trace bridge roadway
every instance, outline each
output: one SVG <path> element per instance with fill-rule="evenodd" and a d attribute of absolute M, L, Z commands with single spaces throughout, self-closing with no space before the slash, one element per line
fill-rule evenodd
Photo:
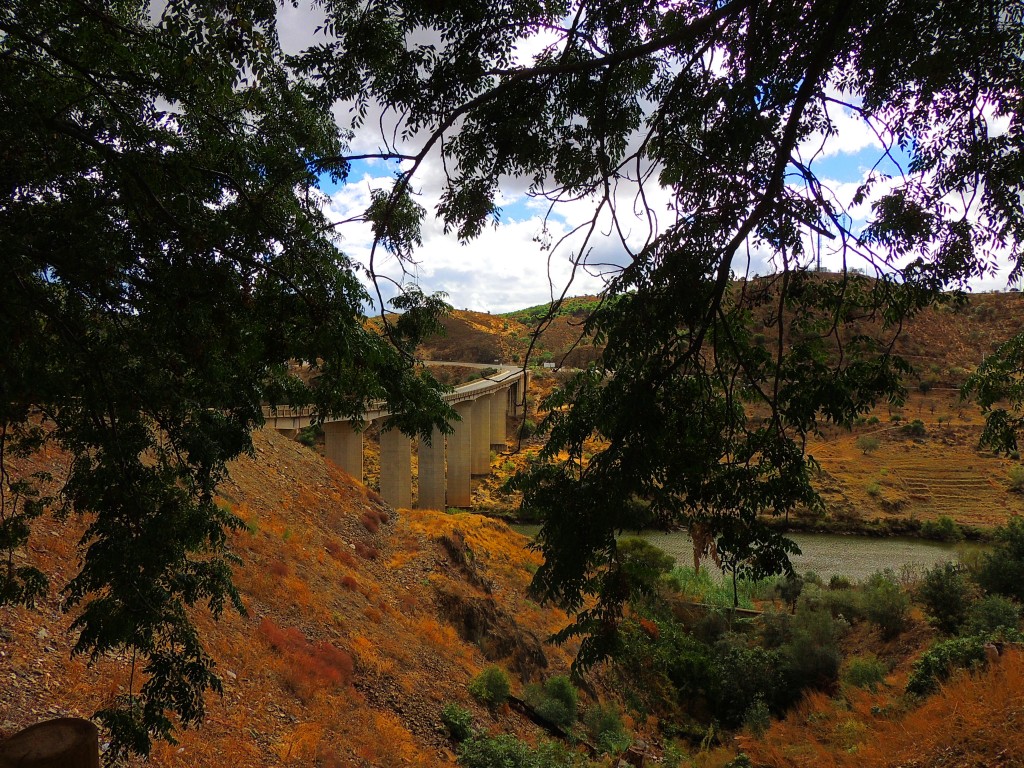
<path fill-rule="evenodd" d="M 490 450 L 506 448 L 507 416 L 518 416 L 530 375 L 521 367 L 501 365 L 468 367 L 496 367 L 498 372 L 485 378 L 462 385 L 443 397 L 462 419 L 452 423 L 453 432 L 446 436 L 435 428 L 429 443 L 421 439 L 418 446 L 418 495 L 415 506 L 427 509 L 443 509 L 447 506 L 468 507 L 471 503 L 471 478 L 490 473 Z M 360 421 L 328 417 L 323 418 L 326 457 L 358 480 L 363 481 L 363 430 L 369 422 L 390 415 L 382 401 L 371 404 Z M 412 508 L 411 439 L 396 429 L 381 432 L 380 478 L 381 496 L 395 508 Z M 264 406 L 265 425 L 291 437 L 317 420 L 311 408 L 276 407 Z M 463 365 L 459 363 L 442 363 L 448 365 Z"/>

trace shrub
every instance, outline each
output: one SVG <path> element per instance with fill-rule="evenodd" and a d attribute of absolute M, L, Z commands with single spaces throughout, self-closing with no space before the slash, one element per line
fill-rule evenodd
<path fill-rule="evenodd" d="M 828 589 L 833 591 L 837 590 L 850 589 L 852 585 L 850 581 L 847 577 L 837 574 L 833 574 L 829 580 Z"/>
<path fill-rule="evenodd" d="M 324 433 L 322 425 L 316 424 L 304 428 L 299 431 L 297 438 L 298 442 L 309 448 L 315 448 L 318 439 L 322 438 Z"/>
<path fill-rule="evenodd" d="M 509 679 L 507 673 L 499 667 L 493 666 L 487 668 L 470 682 L 469 691 L 475 698 L 493 710 L 504 704 L 511 692 Z"/>
<path fill-rule="evenodd" d="M 989 635 L 1002 629 L 1016 630 L 1020 622 L 1021 614 L 1020 608 L 1012 601 L 1000 595 L 989 595 L 972 605 L 966 615 L 966 622 L 965 633 L 972 635 Z"/>
<path fill-rule="evenodd" d="M 865 490 L 869 496 L 875 498 L 881 495 L 881 487 L 879 483 L 875 481 L 871 481 L 873 482 L 868 483 Z"/>
<path fill-rule="evenodd" d="M 872 575 L 867 581 L 863 589 L 864 610 L 867 619 L 878 626 L 884 639 L 891 639 L 898 635 L 905 627 L 910 605 L 910 598 L 900 587 L 891 571 L 886 570 Z"/>
<path fill-rule="evenodd" d="M 939 517 L 934 521 L 930 520 L 924 521 L 921 526 L 921 535 L 926 538 L 948 542 L 956 542 L 960 541 L 964 538 L 962 530 L 951 517 L 943 515 Z"/>
<path fill-rule="evenodd" d="M 1024 466 L 1020 465 L 1016 465 L 1011 468 L 1009 472 L 1009 490 L 1016 492 L 1024 492 Z"/>
<path fill-rule="evenodd" d="M 663 576 L 671 571 L 675 565 L 675 558 L 654 545 L 640 538 L 631 537 L 620 539 L 616 545 L 617 556 L 631 593 L 636 593 L 649 595 L 655 593 L 659 582 Z"/>
<path fill-rule="evenodd" d="M 449 703 L 442 709 L 441 719 L 451 738 L 458 742 L 465 741 L 472 733 L 472 714 L 466 709 L 455 703 Z"/>
<path fill-rule="evenodd" d="M 571 727 L 577 719 L 578 693 L 569 678 L 565 676 L 555 676 L 548 679 L 543 686 L 536 684 L 528 686 L 524 698 L 537 712 L 540 716 L 564 729 Z"/>
<path fill-rule="evenodd" d="M 935 691 L 940 683 L 948 679 L 956 669 L 973 669 L 985 663 L 985 638 L 973 636 L 952 639 L 936 643 L 916 661 L 907 685 L 907 692 L 916 695 L 926 695 Z"/>
<path fill-rule="evenodd" d="M 804 586 L 804 579 L 795 574 L 790 574 L 777 582 L 776 589 L 780 597 L 786 604 L 790 606 L 791 611 L 795 613 L 797 603 Z"/>
<path fill-rule="evenodd" d="M 763 698 L 757 697 L 748 709 L 744 717 L 743 726 L 754 736 L 760 738 L 767 732 L 771 724 L 771 713 L 767 704 Z"/>
<path fill-rule="evenodd" d="M 781 681 L 775 700 L 779 712 L 799 699 L 806 688 L 825 690 L 831 688 L 837 680 L 841 659 L 837 643 L 848 627 L 847 622 L 834 620 L 826 606 L 815 600 L 804 600 L 799 605 L 791 626 L 791 638 L 779 650 Z"/>
<path fill-rule="evenodd" d="M 1003 595 L 1024 602 L 1024 519 L 1014 515 L 1005 527 L 998 527 L 995 534 L 997 541 L 993 551 L 985 554 L 976 577 L 979 584 L 986 592 Z"/>
<path fill-rule="evenodd" d="M 520 431 L 523 438 L 528 438 L 533 436 L 537 431 L 537 426 L 535 422 L 529 419 L 524 419 Z"/>
<path fill-rule="evenodd" d="M 903 426 L 901 431 L 907 436 L 916 437 L 925 437 L 927 433 L 923 420 L 916 419 L 911 422 Z"/>
<path fill-rule="evenodd" d="M 631 742 L 631 738 L 626 731 L 618 708 L 612 703 L 603 704 L 597 703 L 586 711 L 584 718 L 584 723 L 595 745 L 601 753 L 617 754 L 626 750 Z"/>
<path fill-rule="evenodd" d="M 542 742 L 533 750 L 524 742 L 513 736 L 505 734 L 491 737 L 480 735 L 470 738 L 463 742 L 459 749 L 458 762 L 464 768 L 574 768 L 583 764 L 579 757 L 563 745 L 551 742 Z"/>
<path fill-rule="evenodd" d="M 871 435 L 860 435 L 855 442 L 855 446 L 865 455 L 866 455 L 878 449 L 880 445 L 879 439 Z"/>
<path fill-rule="evenodd" d="M 967 613 L 974 599 L 974 590 L 959 565 L 948 562 L 936 566 L 926 571 L 917 589 L 917 597 L 923 605 L 933 624 L 941 631 L 947 634 L 955 634 L 967 619 Z"/>
<path fill-rule="evenodd" d="M 355 553 L 360 557 L 367 560 L 376 560 L 379 556 L 379 552 L 377 548 L 371 545 L 366 544 L 362 542 L 355 542 L 354 549 Z"/>
<path fill-rule="evenodd" d="M 887 671 L 885 664 L 872 655 L 852 658 L 843 674 L 843 681 L 849 685 L 875 692 L 878 685 L 883 682 Z"/>

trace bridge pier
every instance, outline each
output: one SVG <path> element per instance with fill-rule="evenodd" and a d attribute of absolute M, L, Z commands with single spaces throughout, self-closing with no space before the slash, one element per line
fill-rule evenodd
<path fill-rule="evenodd" d="M 453 423 L 453 433 L 448 437 L 446 490 L 446 505 L 466 508 L 471 505 L 472 443 L 473 409 L 473 401 L 461 401 L 453 405 L 461 420 Z"/>
<path fill-rule="evenodd" d="M 386 502 L 396 508 L 408 508 L 412 506 L 411 465 L 411 439 L 396 428 L 380 433 L 380 485 L 381 495 Z"/>
<path fill-rule="evenodd" d="M 506 418 L 506 393 L 498 392 L 487 396 L 489 401 L 490 419 L 489 437 L 490 443 L 490 448 L 502 451 L 506 448 L 507 431 Z"/>
<path fill-rule="evenodd" d="M 418 445 L 418 490 L 417 507 L 421 509 L 443 510 L 445 506 L 446 480 L 445 463 L 445 436 L 438 428 L 434 427 L 431 436 L 430 443 L 420 439 Z"/>
<path fill-rule="evenodd" d="M 356 429 L 356 423 L 348 421 L 337 421 L 323 423 L 325 438 L 325 454 L 327 458 L 357 480 L 362 483 L 362 422 L 357 423 L 360 429 Z"/>
<path fill-rule="evenodd" d="M 487 475 L 490 471 L 490 396 L 481 396 L 472 401 L 472 457 L 471 462 L 473 475 Z"/>

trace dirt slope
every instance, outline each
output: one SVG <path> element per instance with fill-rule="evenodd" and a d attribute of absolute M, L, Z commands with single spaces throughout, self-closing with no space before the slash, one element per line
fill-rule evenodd
<path fill-rule="evenodd" d="M 266 430 L 255 437 L 256 455 L 236 462 L 220 495 L 249 526 L 231 541 L 244 563 L 235 574 L 249 616 L 229 613 L 217 624 L 201 613 L 197 620 L 224 681 L 224 697 L 209 696 L 207 720 L 201 730 L 182 733 L 180 746 L 157 745 L 151 763 L 161 766 L 429 766 L 453 764 L 453 756 L 438 719 L 443 704 L 454 700 L 474 711 L 478 722 L 531 737 L 534 728 L 507 710 L 494 719 L 467 696 L 466 683 L 485 666 L 495 662 L 512 671 L 514 690 L 527 680 L 566 671 L 572 650 L 544 646 L 540 640 L 565 623 L 564 615 L 537 607 L 524 593 L 537 557 L 523 548 L 525 541 L 501 523 L 476 516 L 390 510 L 373 494 L 305 447 Z M 0 737 L 52 715 L 90 715 L 129 683 L 127 659 L 104 660 L 91 670 L 79 659 L 69 660 L 68 618 L 60 613 L 55 595 L 33 610 L 0 608 Z M 33 534 L 31 557 L 62 585 L 71 573 L 75 556 L 74 537 L 47 518 Z M 58 473 L 66 457 L 53 452 L 34 459 Z"/>

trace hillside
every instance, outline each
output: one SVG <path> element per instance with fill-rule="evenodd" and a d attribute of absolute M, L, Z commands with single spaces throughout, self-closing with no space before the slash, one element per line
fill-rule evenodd
<path fill-rule="evenodd" d="M 534 738 L 538 729 L 507 710 L 493 717 L 469 696 L 466 683 L 488 664 L 499 663 L 513 674 L 514 687 L 567 670 L 572 648 L 555 648 L 541 641 L 565 623 L 565 616 L 528 601 L 525 589 L 538 558 L 502 523 L 475 516 L 387 509 L 375 495 L 298 443 L 266 431 L 256 435 L 256 455 L 236 462 L 220 495 L 248 524 L 230 543 L 245 564 L 236 569 L 236 580 L 249 616 L 228 613 L 216 624 L 200 613 L 197 619 L 226 686 L 223 698 L 209 697 L 207 722 L 199 731 L 183 733 L 179 746 L 157 745 L 151 764 L 247 768 L 260 766 L 451 765 L 454 757 L 438 716 L 445 702 L 458 702 L 494 728 Z M 0 608 L 0 738 L 41 719 L 62 715 L 88 716 L 128 683 L 126 659 L 104 660 L 91 669 L 80 659 L 69 660 L 68 618 L 60 613 L 56 594 L 33 610 Z M 31 556 L 62 585 L 76 558 L 73 537 L 45 517 L 34 533 Z M 20 471 L 45 466 L 59 473 L 67 457 L 48 451 Z"/>

